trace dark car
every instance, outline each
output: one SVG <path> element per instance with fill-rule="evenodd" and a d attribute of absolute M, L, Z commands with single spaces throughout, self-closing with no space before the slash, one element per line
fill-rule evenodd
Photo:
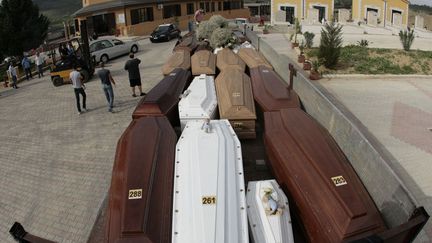
<path fill-rule="evenodd" d="M 150 40 L 152 43 L 160 41 L 168 41 L 172 39 L 177 38 L 180 36 L 181 32 L 177 27 L 176 25 L 172 24 L 161 24 L 163 25 L 159 25 L 152 33 L 150 37 Z"/>

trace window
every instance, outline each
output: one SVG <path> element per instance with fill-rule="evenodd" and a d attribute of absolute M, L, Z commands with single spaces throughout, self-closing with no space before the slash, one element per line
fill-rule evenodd
<path fill-rule="evenodd" d="M 152 21 L 154 20 L 153 15 L 153 8 L 151 7 L 147 7 L 149 8 L 145 8 L 135 9 L 131 10 L 131 24 L 133 25 L 138 24 L 144 22 Z"/>
<path fill-rule="evenodd" d="M 222 7 L 222 2 L 218 2 L 218 11 L 222 11 L 223 10 Z"/>
<path fill-rule="evenodd" d="M 239 1 L 232 1 L 231 4 L 231 9 L 240 9 L 241 7 L 241 2 Z"/>
<path fill-rule="evenodd" d="M 175 4 L 173 5 L 168 5 L 164 6 L 163 11 L 163 17 L 164 19 L 169 18 L 176 16 L 181 16 L 181 5 L 179 4 Z"/>
<path fill-rule="evenodd" d="M 187 15 L 193 15 L 195 13 L 194 4 L 195 3 L 187 3 Z"/>
<path fill-rule="evenodd" d="M 200 9 L 204 10 L 205 8 L 205 3 L 204 2 L 200 2 Z"/>
<path fill-rule="evenodd" d="M 211 2 L 211 11 L 214 12 L 215 12 L 215 3 L 213 2 Z"/>
<path fill-rule="evenodd" d="M 113 44 L 117 46 L 118 45 L 122 45 L 125 43 L 122 41 L 117 39 L 113 39 L 112 42 L 115 43 Z"/>
<path fill-rule="evenodd" d="M 223 10 L 231 10 L 231 7 L 230 2 L 226 1 L 224 1 L 223 4 Z"/>
<path fill-rule="evenodd" d="M 211 3 L 207 2 L 205 4 L 205 12 L 210 12 L 210 4 Z"/>
<path fill-rule="evenodd" d="M 102 50 L 113 46 L 108 40 L 104 40 L 102 41 L 101 41 L 94 43 L 90 46 L 90 52 L 92 52 Z"/>

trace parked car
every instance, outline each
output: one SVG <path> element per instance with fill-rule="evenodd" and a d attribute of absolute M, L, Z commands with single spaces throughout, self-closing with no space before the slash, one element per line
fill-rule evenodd
<path fill-rule="evenodd" d="M 97 40 L 90 42 L 90 51 L 91 55 L 96 62 L 102 62 L 106 63 L 111 59 L 131 52 L 135 53 L 138 52 L 139 46 L 136 41 L 123 41 L 118 39 L 112 38 L 98 38 Z"/>
<path fill-rule="evenodd" d="M 152 43 L 160 41 L 168 41 L 172 39 L 177 38 L 181 35 L 181 32 L 177 26 L 173 24 L 161 24 L 163 25 L 159 25 L 152 33 L 150 37 L 150 40 Z"/>

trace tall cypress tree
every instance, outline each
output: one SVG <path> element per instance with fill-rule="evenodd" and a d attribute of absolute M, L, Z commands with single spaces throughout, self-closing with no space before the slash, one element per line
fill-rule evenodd
<path fill-rule="evenodd" d="M 7 55 L 22 55 L 23 52 L 37 47 L 42 44 L 47 35 L 48 25 L 49 27 L 49 21 L 47 17 L 39 13 L 39 9 L 37 5 L 32 2 L 32 0 L 2 0 L 0 7 L 0 52 L 1 52 Z"/>

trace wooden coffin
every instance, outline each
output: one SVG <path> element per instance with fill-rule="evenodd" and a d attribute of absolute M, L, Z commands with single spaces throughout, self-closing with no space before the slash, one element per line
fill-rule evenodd
<path fill-rule="evenodd" d="M 254 98 L 260 108 L 262 112 L 273 111 L 277 111 L 281 109 L 288 108 L 300 108 L 300 103 L 299 98 L 294 90 L 289 90 L 286 84 L 273 69 L 269 68 L 266 66 L 259 66 L 259 67 L 250 69 L 251 80 L 252 84 Z"/>
<path fill-rule="evenodd" d="M 208 75 L 215 75 L 216 73 L 216 55 L 215 55 L 211 52 L 207 50 L 203 50 L 196 52 L 191 58 L 192 70 L 192 74 L 195 75 L 207 74 Z"/>
<path fill-rule="evenodd" d="M 132 115 L 132 119 L 137 119 L 141 117 L 150 116 L 166 116 L 172 122 L 173 126 L 178 125 L 179 120 L 178 111 L 178 107 L 179 97 L 183 92 L 188 85 L 191 78 L 191 74 L 190 71 L 178 68 L 171 73 L 167 76 L 162 79 L 156 86 L 152 88 L 144 98 L 140 101 Z"/>
<path fill-rule="evenodd" d="M 119 140 L 116 153 L 109 196 L 109 205 L 106 228 L 106 242 L 124 243 L 129 242 L 170 242 L 171 234 L 172 206 L 173 180 L 175 149 L 177 138 L 175 133 L 168 120 L 164 117 L 146 117 L 132 121 Z"/>
<path fill-rule="evenodd" d="M 243 72 L 235 68 L 229 68 L 220 73 L 217 77 L 215 82 L 217 94 L 220 119 L 228 119 L 232 125 L 239 138 L 244 139 L 252 139 L 256 137 L 255 126 L 256 115 L 250 78 Z"/>
<path fill-rule="evenodd" d="M 196 52 L 203 50 L 213 51 L 213 48 L 211 47 L 209 42 L 207 41 L 202 41 L 200 42 L 199 42 L 197 47 L 195 51 Z"/>
<path fill-rule="evenodd" d="M 176 51 L 183 50 L 188 52 L 191 54 L 194 52 L 198 45 L 198 42 L 195 36 L 196 35 L 185 35 L 182 39 L 180 43 L 174 47 L 173 51 L 175 52 Z"/>
<path fill-rule="evenodd" d="M 178 105 L 180 118 L 181 130 L 183 130 L 186 125 L 187 121 L 198 120 L 214 119 L 216 115 L 217 109 L 217 100 L 216 93 L 213 76 L 208 76 L 204 74 L 194 78 L 191 84 L 185 92 L 184 92 Z"/>
<path fill-rule="evenodd" d="M 243 72 L 245 71 L 245 64 L 241 58 L 230 49 L 228 48 L 224 48 L 224 49 L 218 52 L 217 55 L 217 61 L 216 59 L 218 69 L 222 71 L 228 68 L 237 68 Z"/>
<path fill-rule="evenodd" d="M 365 237 L 386 230 L 385 225 L 376 206 L 352 167 L 329 133 L 307 114 L 298 108 L 283 109 L 279 112 L 264 112 L 265 126 L 265 146 L 271 167 L 277 180 L 287 194 L 291 195 L 297 212 L 303 224 L 310 242 L 345 242 Z"/>
<path fill-rule="evenodd" d="M 227 120 L 213 120 L 208 123 L 201 121 L 192 121 L 187 124 L 176 147 L 173 210 L 172 243 L 210 243 L 214 242 L 235 243 L 249 242 L 246 209 L 245 191 L 241 146 L 239 141 Z"/>
<path fill-rule="evenodd" d="M 190 52 L 183 50 L 180 50 L 173 52 L 171 56 L 164 65 L 163 64 L 162 71 L 163 75 L 167 75 L 171 73 L 174 69 L 179 68 L 186 69 L 184 70 L 189 70 L 191 66 L 191 59 Z"/>
<path fill-rule="evenodd" d="M 266 66 L 271 69 L 273 68 L 271 64 L 267 62 L 266 58 L 260 53 L 254 49 L 252 48 L 241 48 L 238 52 L 239 57 L 243 60 L 250 69 L 255 68 L 256 68 L 261 65 Z"/>
<path fill-rule="evenodd" d="M 253 242 L 272 243 L 294 243 L 294 238 L 293 234 L 288 200 L 287 198 L 275 180 L 267 180 L 263 181 L 252 181 L 248 183 L 246 199 L 248 207 L 247 208 L 248 219 L 253 238 Z"/>

